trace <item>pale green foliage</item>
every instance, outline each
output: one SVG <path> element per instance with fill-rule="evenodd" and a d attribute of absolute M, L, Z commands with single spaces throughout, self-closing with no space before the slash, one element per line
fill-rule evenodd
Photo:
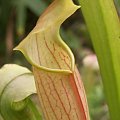
<path fill-rule="evenodd" d="M 35 83 L 34 82 L 34 78 L 31 72 L 27 69 L 23 67 L 13 64 L 3 66 L 0 70 L 0 106 L 0 112 L 2 116 L 5 120 L 41 120 L 40 114 L 39 113 L 35 106 L 30 98 L 31 95 L 36 93 Z"/>

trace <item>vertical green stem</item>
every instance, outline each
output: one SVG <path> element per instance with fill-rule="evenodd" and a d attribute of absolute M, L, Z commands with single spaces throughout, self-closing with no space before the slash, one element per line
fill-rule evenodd
<path fill-rule="evenodd" d="M 119 20 L 114 4 L 113 0 L 79 0 L 81 5 L 82 11 L 86 22 L 91 36 L 94 47 L 95 50 L 97 55 L 100 67 L 105 92 L 107 101 L 109 108 L 111 120 L 120 120 L 120 113 L 119 115 L 120 109 L 120 25 Z"/>
<path fill-rule="evenodd" d="M 30 99 L 28 101 L 29 105 L 27 106 L 30 112 L 30 113 L 29 117 L 31 114 L 31 119 L 34 120 L 42 120 L 42 115 L 41 117 L 40 113 L 36 107 L 35 103 Z"/>
<path fill-rule="evenodd" d="M 8 107 L 4 105 L 5 109 L 4 107 L 4 111 L 3 108 L 2 107 L 3 112 L 2 110 L 2 117 L 6 120 L 42 120 L 42 117 L 35 104 L 30 98 L 27 98 L 26 102 L 27 101 L 26 105 L 22 107 L 25 107 L 21 110 L 19 110 L 19 106 L 20 108 L 21 106 L 21 105 L 25 104 L 24 102 L 26 101 L 21 101 L 21 103 L 17 103 L 14 107 L 18 109 L 18 110 L 17 110 L 13 108 L 6 108 Z M 0 119 L 1 120 L 1 117 Z"/>

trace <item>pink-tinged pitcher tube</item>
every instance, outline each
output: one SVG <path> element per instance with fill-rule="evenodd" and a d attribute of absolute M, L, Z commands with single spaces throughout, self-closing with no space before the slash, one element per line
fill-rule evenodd
<path fill-rule="evenodd" d="M 15 50 L 19 50 L 25 55 L 26 59 L 30 62 L 33 67 L 33 73 L 34 73 L 38 96 L 40 101 L 45 119 L 46 120 L 89 120 L 89 112 L 88 110 L 86 97 L 83 85 L 78 71 L 75 65 L 74 55 L 73 54 L 68 46 L 64 43 L 59 34 L 59 30 L 62 23 L 80 7 L 75 5 L 72 1 L 73 0 L 54 0 L 53 2 L 41 16 L 38 21 L 36 25 L 32 31 L 29 34 L 15 49 Z"/>
<path fill-rule="evenodd" d="M 40 103 L 42 104 L 42 108 L 45 118 L 45 120 L 89 120 L 89 115 L 88 108 L 87 104 L 86 97 L 82 81 L 81 81 L 79 73 L 76 67 L 74 72 L 69 74 L 57 73 L 53 73 L 40 70 L 34 67 L 33 70 L 36 81 L 37 88 L 38 92 L 38 95 L 40 99 Z"/>

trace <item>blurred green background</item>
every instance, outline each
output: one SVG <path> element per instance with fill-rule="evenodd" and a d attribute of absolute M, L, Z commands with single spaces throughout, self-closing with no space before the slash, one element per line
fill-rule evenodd
<path fill-rule="evenodd" d="M 76 59 L 76 63 L 80 71 L 82 79 L 84 83 L 87 95 L 89 105 L 91 120 L 109 120 L 109 115 L 107 106 L 105 101 L 104 92 L 102 84 L 101 77 L 99 72 L 99 68 L 92 44 L 90 38 L 83 16 L 81 12 L 81 10 L 79 10 L 64 22 L 61 28 L 60 33 L 63 39 L 68 45 L 70 47 L 74 54 Z M 0 0 L 0 68 L 1 66 L 7 63 L 15 63 L 30 68 L 29 64 L 21 53 L 13 51 L 13 48 L 20 43 L 21 40 L 32 30 L 36 23 L 38 18 L 45 9 L 52 1 L 53 0 Z M 120 15 L 120 0 L 115 0 L 115 4 L 118 11 L 118 15 Z M 78 4 L 78 0 L 74 0 L 75 3 Z M 91 16 L 92 18 L 92 13 Z"/>

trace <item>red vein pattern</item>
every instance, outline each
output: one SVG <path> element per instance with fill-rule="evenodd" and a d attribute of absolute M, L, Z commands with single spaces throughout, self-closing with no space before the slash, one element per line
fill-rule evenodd
<path fill-rule="evenodd" d="M 40 97 L 40 101 L 43 107 L 43 112 L 45 116 L 45 120 L 89 120 L 88 108 L 87 107 L 86 99 L 83 87 L 81 83 L 79 87 L 80 79 L 78 75 L 77 70 L 76 68 L 75 71 L 73 74 L 67 74 L 47 72 L 48 71 L 41 70 L 34 67 L 33 66 L 33 70 L 36 81 L 37 81 L 38 95 Z"/>
<path fill-rule="evenodd" d="M 71 51 L 70 50 L 61 39 L 58 32 L 62 23 L 79 8 L 75 5 L 74 4 L 72 0 L 54 0 L 51 4 L 45 11 L 39 19 L 35 27 L 31 32 L 25 39 L 17 48 L 17 50 L 21 50 L 24 54 L 28 60 L 33 66 L 33 71 L 35 78 L 37 88 L 37 92 L 40 100 L 44 115 L 45 119 L 46 120 L 89 120 L 89 116 L 86 98 L 83 85 L 76 67 L 74 68 L 74 59 Z"/>

